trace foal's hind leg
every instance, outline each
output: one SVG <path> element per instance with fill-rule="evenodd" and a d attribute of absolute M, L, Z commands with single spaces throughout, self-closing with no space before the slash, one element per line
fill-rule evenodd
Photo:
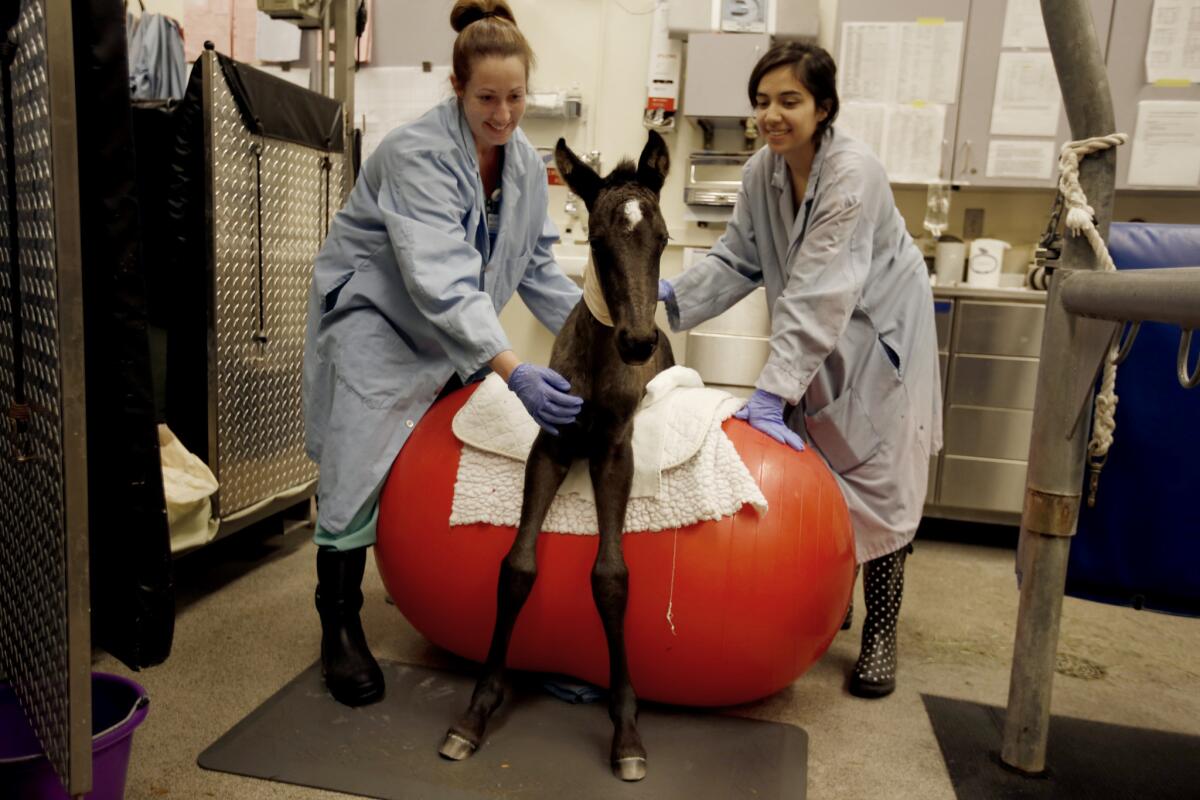
<path fill-rule="evenodd" d="M 605 630 L 610 660 L 610 694 L 609 713 L 615 727 L 610 758 L 614 774 L 626 781 L 640 780 L 646 775 L 646 753 L 636 727 L 637 709 L 636 697 L 629 678 L 623 628 L 628 592 L 628 572 L 622 550 L 622 536 L 633 471 L 631 430 L 605 446 L 605 451 L 592 457 L 590 465 L 598 516 L 600 543 L 592 574 L 593 595 Z"/>
<path fill-rule="evenodd" d="M 481 743 L 489 718 L 504 700 L 503 677 L 506 655 L 517 617 L 531 591 L 536 578 L 536 540 L 550 505 L 570 466 L 570 457 L 563 443 L 542 432 L 536 440 L 527 462 L 521 518 L 514 544 L 501 564 L 497 593 L 497 612 L 490 649 L 467 711 L 449 730 L 439 751 L 442 756 L 460 761 L 473 753 Z"/>

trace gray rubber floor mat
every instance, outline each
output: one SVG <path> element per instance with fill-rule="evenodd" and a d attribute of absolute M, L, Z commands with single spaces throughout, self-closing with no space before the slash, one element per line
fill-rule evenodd
<path fill-rule="evenodd" d="M 942 752 L 956 796 L 961 800 L 992 800 L 1017 798 L 1068 800 L 1196 800 L 1200 795 L 1200 737 L 1058 716 L 1051 716 L 1047 752 L 1047 772 L 1033 779 L 1008 770 L 1000 761 L 1004 715 L 1002 708 L 936 696 L 921 695 Z"/>
<path fill-rule="evenodd" d="M 443 760 L 436 752 L 448 727 L 466 707 L 475 682 L 472 676 L 385 661 L 386 695 L 380 703 L 354 710 L 336 703 L 324 688 L 318 663 L 307 669 L 199 755 L 199 766 L 209 769 L 377 798 L 452 800 L 471 798 L 570 798 L 574 800 L 636 798 L 703 800 L 737 798 L 802 800 L 806 795 L 807 734 L 796 726 L 643 704 L 638 726 L 648 751 L 648 777 L 629 785 L 612 776 L 609 766 L 611 729 L 606 702 L 574 706 L 546 694 L 531 681 L 515 677 L 512 693 L 493 719 L 484 744 L 474 756 L 460 763 Z"/>

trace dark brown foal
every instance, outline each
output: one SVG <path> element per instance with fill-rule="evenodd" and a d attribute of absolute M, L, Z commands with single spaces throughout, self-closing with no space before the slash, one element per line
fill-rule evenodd
<path fill-rule="evenodd" d="M 593 594 L 604 628 L 610 656 L 610 716 L 615 726 L 610 758 L 615 775 L 625 780 L 640 780 L 646 773 L 646 754 L 636 727 L 637 702 L 628 671 L 623 632 L 629 576 L 623 556 L 621 539 L 633 472 L 632 438 L 633 416 L 651 377 L 674 364 L 669 342 L 654 323 L 660 260 L 668 234 L 657 200 L 670 164 L 666 144 L 652 131 L 636 166 L 625 160 L 604 179 L 578 159 L 560 138 L 556 150 L 557 166 L 572 190 L 583 199 L 589 211 L 591 255 L 612 325 L 604 323 L 581 301 L 569 316 L 554 345 L 550 366 L 571 382 L 571 391 L 585 401 L 577 420 L 554 436 L 542 430 L 535 440 L 527 464 L 521 517 L 515 541 L 500 567 L 496 621 L 489 653 L 466 714 L 450 729 L 439 752 L 456 761 L 470 756 L 480 744 L 489 718 L 504 699 L 503 678 L 506 656 L 514 625 L 536 579 L 535 543 L 552 501 L 574 459 L 588 458 L 597 508 L 599 546 L 591 577 Z"/>

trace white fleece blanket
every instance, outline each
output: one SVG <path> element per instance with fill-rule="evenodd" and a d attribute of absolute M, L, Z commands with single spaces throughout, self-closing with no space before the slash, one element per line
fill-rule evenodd
<path fill-rule="evenodd" d="M 765 513 L 767 502 L 720 424 L 741 406 L 741 400 L 723 391 L 705 388 L 696 371 L 684 367 L 672 367 L 650 381 L 633 425 L 634 473 L 625 531 L 659 531 L 732 515 L 748 502 Z M 517 526 L 522 503 L 525 462 L 538 429 L 520 402 L 497 375 L 488 377 L 455 417 L 451 429 L 463 444 L 450 519 L 451 525 L 482 524 Z M 597 534 L 595 503 L 586 460 L 574 463 L 550 508 L 542 530 L 578 534 Z"/>

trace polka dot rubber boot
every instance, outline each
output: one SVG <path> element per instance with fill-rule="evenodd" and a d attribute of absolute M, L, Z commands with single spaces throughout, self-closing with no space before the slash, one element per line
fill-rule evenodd
<path fill-rule="evenodd" d="M 863 585 L 866 609 L 860 656 L 851 675 L 849 690 L 855 696 L 872 699 L 884 697 L 894 692 L 897 663 L 896 648 L 896 627 L 903 591 L 903 575 L 905 559 L 911 549 L 910 545 L 896 552 L 869 561 L 864 566 Z"/>

